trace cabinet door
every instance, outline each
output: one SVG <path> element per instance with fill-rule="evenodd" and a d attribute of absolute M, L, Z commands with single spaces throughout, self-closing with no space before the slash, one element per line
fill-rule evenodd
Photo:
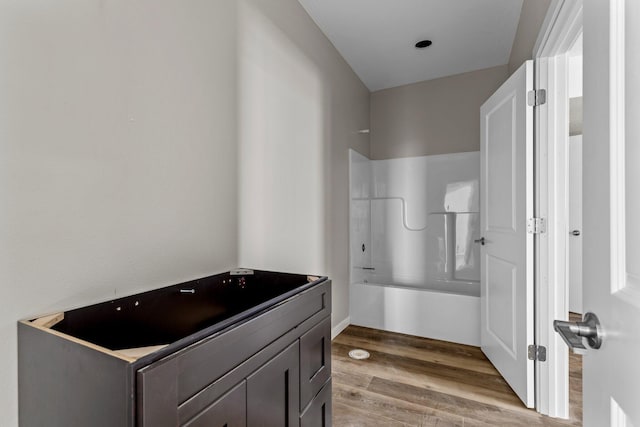
<path fill-rule="evenodd" d="M 185 427 L 246 427 L 246 382 L 243 381 L 191 420 L 184 424 Z"/>
<path fill-rule="evenodd" d="M 247 425 L 251 427 L 291 427 L 298 426 L 299 421 L 299 345 L 297 339 L 296 341 L 247 378 Z"/>
<path fill-rule="evenodd" d="M 328 317 L 300 337 L 300 381 L 301 409 L 304 410 L 313 397 L 317 394 L 329 378 L 331 374 L 331 328 L 330 317 Z"/>
<path fill-rule="evenodd" d="M 319 393 L 317 394 L 301 416 L 300 427 L 328 427 L 332 426 L 332 393 L 331 380 L 329 380 L 323 387 Z"/>

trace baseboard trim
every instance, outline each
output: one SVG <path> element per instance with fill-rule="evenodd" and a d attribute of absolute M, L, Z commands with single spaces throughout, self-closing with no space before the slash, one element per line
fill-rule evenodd
<path fill-rule="evenodd" d="M 350 325 L 351 321 L 349 316 L 339 323 L 333 328 L 332 329 L 331 334 L 331 338 L 332 340 Z"/>

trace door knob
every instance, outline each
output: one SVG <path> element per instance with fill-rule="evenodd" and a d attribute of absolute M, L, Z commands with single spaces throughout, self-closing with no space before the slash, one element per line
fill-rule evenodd
<path fill-rule="evenodd" d="M 486 241 L 484 237 L 479 238 L 481 239 L 475 239 L 474 242 L 476 243 L 480 243 L 481 245 L 485 245 Z"/>
<path fill-rule="evenodd" d="M 579 230 L 574 230 L 569 233 L 573 236 L 579 236 L 581 235 L 581 231 Z"/>
<path fill-rule="evenodd" d="M 599 349 L 602 343 L 603 334 L 598 317 L 593 313 L 590 312 L 585 314 L 582 322 L 571 322 L 556 320 L 554 322 L 554 330 L 559 333 L 562 338 L 572 351 L 577 354 L 585 354 L 587 350 L 583 343 L 582 338 L 586 338 L 589 346 L 594 349 Z"/>

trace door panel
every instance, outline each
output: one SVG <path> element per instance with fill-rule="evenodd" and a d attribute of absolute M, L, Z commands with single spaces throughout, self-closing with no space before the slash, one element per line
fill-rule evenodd
<path fill-rule="evenodd" d="M 569 311 L 576 313 L 583 313 L 582 304 L 582 232 L 583 228 L 582 223 L 582 135 L 570 136 L 569 145 L 569 228 L 570 232 L 577 231 L 581 233 L 577 235 L 570 234 L 569 239 Z"/>
<path fill-rule="evenodd" d="M 495 107 L 485 115 L 486 133 L 485 181 L 484 185 L 492 190 L 486 193 L 486 230 L 491 231 L 511 233 L 516 232 L 516 179 L 513 162 L 513 157 L 516 151 L 514 146 L 517 142 L 515 126 L 518 99 L 517 92 L 513 91 Z"/>
<path fill-rule="evenodd" d="M 527 93 L 533 89 L 533 61 L 527 61 L 481 107 L 481 228 L 485 243 L 481 248 L 482 267 L 481 280 L 481 346 L 483 351 L 528 408 L 534 406 L 534 379 L 533 362 L 528 360 L 527 347 L 533 342 L 533 239 L 526 229 L 527 219 L 533 216 L 533 108 L 527 104 Z"/>
<path fill-rule="evenodd" d="M 584 254 L 583 272 L 584 312 L 594 312 L 599 318 L 605 334 L 602 346 L 599 350 L 590 350 L 583 358 L 584 374 L 584 426 L 640 426 L 640 364 L 637 359 L 640 352 L 640 223 L 637 218 L 640 207 L 640 96 L 640 48 L 640 3 L 636 0 L 584 1 L 584 105 L 583 164 L 584 190 L 583 194 Z"/>
<path fill-rule="evenodd" d="M 486 284 L 486 300 L 488 305 L 486 330 L 513 358 L 517 357 L 516 319 L 515 306 L 515 300 L 517 293 L 516 275 L 517 271 L 517 266 L 507 261 L 488 255 L 486 257 L 486 277 L 492 280 Z"/>
<path fill-rule="evenodd" d="M 293 427 L 299 425 L 299 344 L 297 340 L 296 342 L 283 351 L 253 374 L 247 378 L 247 425 L 251 427 L 264 426 Z"/>

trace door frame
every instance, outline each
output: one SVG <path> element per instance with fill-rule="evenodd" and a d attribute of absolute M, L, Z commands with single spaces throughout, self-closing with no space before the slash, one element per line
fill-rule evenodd
<path fill-rule="evenodd" d="M 536 343 L 547 348 L 547 361 L 536 361 L 536 411 L 552 417 L 569 418 L 569 384 L 568 348 L 553 328 L 553 319 L 567 319 L 569 307 L 568 302 L 569 225 L 568 220 L 568 147 L 569 141 L 568 52 L 582 32 L 583 0 L 552 0 L 532 53 L 535 60 L 535 88 L 547 90 L 546 102 L 535 109 L 535 169 L 536 173 L 535 216 L 546 219 L 546 233 L 536 235 L 535 256 L 536 260 L 535 285 L 535 319 Z"/>

